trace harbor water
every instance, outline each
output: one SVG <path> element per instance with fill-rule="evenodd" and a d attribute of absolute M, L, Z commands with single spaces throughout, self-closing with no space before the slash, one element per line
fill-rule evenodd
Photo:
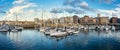
<path fill-rule="evenodd" d="M 70 35 L 65 37 L 58 38 L 50 37 L 49 35 L 45 35 L 45 34 L 40 32 L 36 30 L 24 30 L 20 32 L 0 32 L 0 50 L 120 50 L 120 31 L 96 31 L 92 30 L 88 31 L 81 31 L 77 34 Z"/>

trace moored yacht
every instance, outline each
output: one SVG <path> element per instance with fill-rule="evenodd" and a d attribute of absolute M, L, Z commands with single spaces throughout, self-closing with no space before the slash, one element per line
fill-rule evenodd
<path fill-rule="evenodd" d="M 50 34 L 51 37 L 62 37 L 67 35 L 67 33 L 66 32 L 62 32 L 58 31 L 60 32 L 55 32 Z"/>
<path fill-rule="evenodd" d="M 111 30 L 114 31 L 115 31 L 116 27 L 115 29 L 115 26 L 111 26 Z"/>
<path fill-rule="evenodd" d="M 10 26 L 10 30 L 13 32 L 22 31 L 23 29 L 23 27 L 15 26 Z"/>
<path fill-rule="evenodd" d="M 4 23 L 6 22 L 4 20 L 2 24 L 0 27 L 0 32 L 6 32 L 10 30 L 8 29 L 10 29 L 8 24 Z"/>
<path fill-rule="evenodd" d="M 76 31 L 72 33 L 77 34 L 80 33 L 78 32 L 80 31 Z"/>
<path fill-rule="evenodd" d="M 15 29 L 19 31 L 22 31 L 23 29 L 23 27 L 17 26 L 15 26 Z"/>
<path fill-rule="evenodd" d="M 44 32 L 43 33 L 45 32 L 45 28 L 40 28 L 40 32 Z"/>

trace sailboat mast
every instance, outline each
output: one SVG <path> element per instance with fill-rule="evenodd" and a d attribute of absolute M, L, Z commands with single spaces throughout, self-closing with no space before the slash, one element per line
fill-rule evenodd
<path fill-rule="evenodd" d="M 55 25 L 56 25 L 56 28 L 58 28 L 58 24 L 57 13 L 56 13 L 55 17 L 56 21 L 57 21 Z M 58 7 L 57 5 L 56 3 L 56 7 Z M 56 10 L 57 8 L 54 9 Z M 54 12 L 54 14 L 55 14 L 55 13 Z"/>
<path fill-rule="evenodd" d="M 56 27 L 55 22 L 55 13 L 52 13 L 52 18 L 53 16 L 52 21 L 52 27 Z"/>
<path fill-rule="evenodd" d="M 16 25 L 18 25 L 18 18 L 17 13 L 15 14 L 16 20 Z"/>
<path fill-rule="evenodd" d="M 45 14 L 46 12 L 46 10 L 43 10 L 44 15 L 42 16 L 45 17 L 47 16 Z M 44 18 L 43 22 L 45 28 L 46 26 L 45 27 L 46 22 L 45 24 L 45 18 Z"/>
<path fill-rule="evenodd" d="M 54 21 L 55 19 L 55 25 L 57 29 L 58 27 L 58 23 L 57 14 L 54 13 L 54 18 L 55 16 Z"/>
<path fill-rule="evenodd" d="M 42 27 L 44 27 L 44 23 L 43 16 L 43 9 L 41 14 L 42 16 Z"/>
<path fill-rule="evenodd" d="M 64 22 L 65 20 L 64 15 L 64 11 L 62 14 L 63 20 Z M 65 23 L 63 22 L 61 26 L 64 28 L 65 27 Z"/>

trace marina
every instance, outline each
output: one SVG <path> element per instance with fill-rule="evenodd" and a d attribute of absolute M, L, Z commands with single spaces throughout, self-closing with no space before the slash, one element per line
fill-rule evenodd
<path fill-rule="evenodd" d="M 53 38 L 55 37 L 48 36 L 43 33 L 36 30 L 24 30 L 20 32 L 10 32 L 4 33 L 6 32 L 0 32 L 0 49 L 5 50 L 34 50 L 32 49 L 37 50 L 119 50 L 120 48 L 119 49 L 120 44 L 119 46 L 120 42 L 119 42 L 120 40 L 119 39 L 120 31 L 97 31 L 93 30 L 85 31 L 81 31 L 77 34 L 75 34 L 63 37 L 57 38 Z"/>
<path fill-rule="evenodd" d="M 120 8 L 120 0 L 0 0 L 0 50 L 120 50 Z"/>

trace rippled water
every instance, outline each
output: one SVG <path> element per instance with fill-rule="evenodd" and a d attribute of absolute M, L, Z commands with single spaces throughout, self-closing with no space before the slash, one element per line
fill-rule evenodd
<path fill-rule="evenodd" d="M 105 32 L 105 31 L 100 32 L 94 31 L 85 32 L 81 31 L 80 32 L 79 34 L 71 35 L 66 37 L 60 38 L 56 38 L 58 39 L 48 36 L 44 35 L 44 34 L 39 32 L 36 30 L 24 30 L 21 32 L 13 32 L 7 33 L 1 32 L 0 35 L 0 50 L 120 50 L 120 31 L 112 32 L 114 31 L 109 31 Z"/>

